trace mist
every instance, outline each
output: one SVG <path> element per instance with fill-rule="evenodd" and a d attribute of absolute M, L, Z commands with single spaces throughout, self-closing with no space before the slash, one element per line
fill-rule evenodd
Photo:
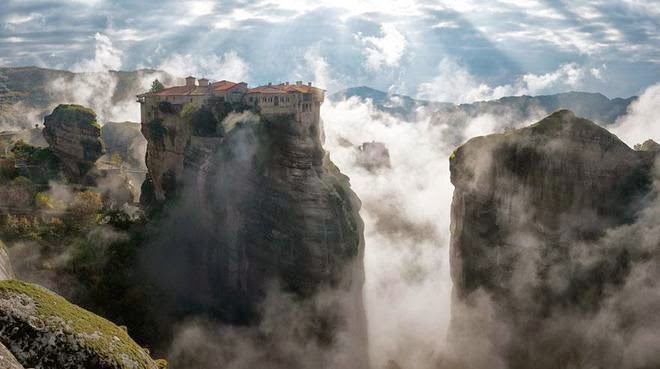
<path fill-rule="evenodd" d="M 366 282 L 364 291 L 369 329 L 370 358 L 374 368 L 384 368 L 392 361 L 402 368 L 435 368 L 446 356 L 447 331 L 450 320 L 451 280 L 449 272 L 449 244 L 450 210 L 453 189 L 449 177 L 449 157 L 456 146 L 472 136 L 486 134 L 531 123 L 535 116 L 517 122 L 509 115 L 498 116 L 483 114 L 467 120 L 467 126 L 457 127 L 433 114 L 420 109 L 413 120 L 407 121 L 379 111 L 371 102 L 352 98 L 344 101 L 324 103 L 322 110 L 326 139 L 325 146 L 334 162 L 351 180 L 351 186 L 363 202 L 361 215 L 365 223 L 365 260 Z M 372 171 L 365 169 L 357 158 L 357 145 L 373 141 L 384 143 L 389 151 L 391 167 Z"/>
<path fill-rule="evenodd" d="M 370 357 L 374 368 L 385 367 L 392 359 L 402 368 L 435 368 L 451 348 L 447 346 L 447 329 L 450 323 L 451 279 L 449 273 L 449 242 L 450 208 L 453 190 L 449 177 L 449 157 L 454 149 L 469 138 L 526 126 L 542 118 L 546 112 L 534 111 L 523 117 L 516 113 L 500 115 L 485 114 L 467 119 L 466 126 L 452 126 L 451 121 L 420 110 L 413 121 L 403 120 L 379 111 L 370 103 L 353 98 L 345 101 L 324 103 L 322 112 L 326 137 L 325 147 L 338 167 L 351 178 L 351 186 L 364 203 L 361 214 L 365 222 L 366 253 L 365 258 L 366 278 L 365 295 L 369 329 Z M 658 140 L 660 134 L 653 110 L 658 107 L 658 85 L 646 90 L 617 123 L 614 132 L 631 146 L 650 138 Z M 392 169 L 381 169 L 375 172 L 367 170 L 358 164 L 356 146 L 371 141 L 383 142 L 389 151 Z M 500 358 L 490 352 L 477 367 L 494 365 Z M 488 316 L 489 302 L 485 297 L 478 314 Z M 654 214 L 653 204 L 640 219 L 639 224 L 648 224 L 648 214 Z M 491 321 L 491 327 L 495 328 L 500 323 Z M 521 204 L 521 208 L 530 208 L 531 204 Z"/>
<path fill-rule="evenodd" d="M 449 176 L 449 157 L 454 149 L 469 138 L 525 126 L 543 117 L 546 112 L 534 111 L 522 117 L 516 112 L 501 115 L 487 114 L 464 118 L 466 122 L 462 127 L 454 124 L 452 118 L 421 109 L 409 120 L 378 111 L 371 102 L 354 98 L 342 101 L 325 101 L 321 113 L 325 136 L 324 146 L 333 161 L 350 179 L 352 188 L 363 202 L 361 214 L 365 224 L 365 284 L 363 293 L 366 307 L 370 360 L 373 368 L 384 368 L 394 362 L 403 369 L 435 369 L 450 350 L 447 334 L 451 318 L 451 282 L 449 266 L 450 209 L 453 190 Z M 305 311 L 323 307 L 328 296 L 321 294 L 308 305 L 298 306 L 275 286 L 264 303 L 264 323 L 253 329 L 243 329 L 209 322 L 200 317 L 184 322 L 177 328 L 170 354 L 175 362 L 187 363 L 183 368 L 205 367 L 220 361 L 231 364 L 228 368 L 248 367 L 269 358 L 259 345 L 264 332 L 281 339 L 279 351 L 296 358 L 309 357 L 310 364 L 333 363 L 332 355 L 342 355 L 341 351 L 324 352 L 321 347 L 301 345 L 301 339 L 290 340 L 300 327 L 288 327 L 280 323 L 307 316 Z M 95 58 L 79 62 L 75 69 L 82 72 L 71 81 L 56 81 L 49 86 L 50 93 L 62 96 L 62 102 L 78 103 L 94 108 L 101 121 L 139 121 L 139 104 L 134 102 L 134 90 L 119 100 L 113 95 L 118 83 L 117 76 L 107 70 L 120 68 L 122 55 L 104 35 L 96 35 L 97 46 Z M 498 97 L 508 94 L 542 91 L 546 84 L 574 87 L 587 71 L 577 71 L 574 65 L 563 66 L 556 72 L 540 76 L 524 75 L 515 86 L 485 86 L 455 63 L 443 61 L 438 74 L 418 91 L 419 96 L 459 102 Z M 660 140 L 656 110 L 659 103 L 660 87 L 656 85 L 648 88 L 611 130 L 631 146 L 650 138 Z M 241 79 L 249 77 L 249 65 L 234 53 L 226 53 L 203 65 L 190 65 L 196 62 L 190 55 L 174 56 L 160 64 L 169 73 L 177 75 L 210 72 L 217 65 L 231 67 L 232 74 Z M 658 304 L 654 292 L 641 284 L 654 274 L 654 265 L 646 263 L 635 268 L 626 286 L 611 302 L 633 310 L 637 301 L 640 309 L 652 310 Z M 606 242 L 615 242 L 634 233 L 649 235 L 638 243 L 644 248 L 652 248 L 657 230 L 653 223 L 660 208 L 656 201 L 642 215 L 639 221 L 629 228 L 612 230 Z M 388 148 L 391 167 L 368 170 L 359 164 L 357 147 L 363 142 L 381 142 Z M 310 65 L 315 79 L 331 86 L 346 85 L 331 76 L 332 69 L 315 49 L 305 55 L 306 66 L 297 66 L 294 76 L 302 78 Z M 629 361 L 636 357 L 654 357 L 652 343 L 655 336 L 651 328 L 639 327 L 625 351 Z M 496 365 L 500 359 L 497 352 L 486 352 L 475 365 Z M 147 74 L 137 82 L 143 91 L 148 89 L 155 75 Z M 602 315 L 593 316 L 593 322 L 600 324 L 611 316 L 609 310 L 603 310 Z M 457 76 L 450 85 L 453 89 L 437 90 L 450 75 Z M 489 312 L 490 305 L 485 296 L 477 313 Z M 272 367 L 287 367 L 287 357 L 279 357 Z M 197 213 L 196 204 L 186 204 L 185 212 Z M 567 317 L 562 323 L 568 325 L 576 323 L 575 317 Z M 177 279 L 189 273 L 179 270 L 172 271 Z M 233 118 L 227 123 L 231 126 L 247 117 Z M 500 329 L 499 322 L 487 322 L 492 329 Z M 350 345 L 351 337 L 342 337 L 344 345 Z M 191 221 L 190 228 L 193 232 L 199 225 Z M 24 254 L 19 246 L 15 259 Z M 618 331 L 605 331 L 618 338 Z M 580 328 L 589 329 L 597 326 L 588 324 Z"/>

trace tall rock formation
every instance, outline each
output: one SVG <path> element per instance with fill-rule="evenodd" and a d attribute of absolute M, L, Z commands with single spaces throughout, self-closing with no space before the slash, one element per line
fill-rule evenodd
<path fill-rule="evenodd" d="M 526 128 L 505 133 L 473 138 L 455 151 L 450 159 L 451 179 L 455 187 L 451 216 L 451 274 L 454 285 L 450 337 L 458 358 L 469 368 L 570 368 L 574 367 L 629 368 L 659 367 L 660 356 L 647 345 L 648 334 L 660 327 L 653 311 L 660 305 L 657 265 L 660 261 L 660 223 L 657 216 L 660 207 L 657 200 L 658 172 L 654 167 L 657 152 L 633 150 L 604 129 L 563 109 Z"/>
<path fill-rule="evenodd" d="M 51 114 L 45 117 L 43 134 L 51 150 L 61 161 L 66 175 L 72 182 L 81 182 L 93 167 L 96 160 L 104 154 L 104 147 L 100 135 L 100 127 L 96 120 L 96 115 L 93 110 L 77 105 L 58 105 Z"/>
<path fill-rule="evenodd" d="M 287 114 L 260 114 L 254 111 L 233 112 L 222 116 L 200 135 L 195 119 L 205 119 L 204 107 L 188 117 L 179 110 L 166 105 L 160 107 L 159 119 L 142 125 L 142 130 L 148 140 L 147 161 L 150 177 L 143 187 L 143 202 L 167 201 L 155 239 L 149 246 L 145 259 L 152 267 L 153 275 L 174 297 L 176 315 L 207 314 L 225 323 L 261 326 L 268 320 L 269 361 L 254 363 L 257 368 L 284 359 L 288 368 L 309 367 L 366 367 L 366 338 L 362 288 L 364 280 L 363 253 L 363 225 L 358 212 L 361 204 L 350 188 L 349 181 L 333 164 L 322 146 L 320 120 L 302 122 Z M 296 312 L 295 321 L 273 316 L 272 308 L 282 308 L 286 300 L 287 312 Z M 287 353 L 291 347 L 308 347 L 306 356 Z M 283 330 L 291 330 L 285 337 L 276 338 Z"/>

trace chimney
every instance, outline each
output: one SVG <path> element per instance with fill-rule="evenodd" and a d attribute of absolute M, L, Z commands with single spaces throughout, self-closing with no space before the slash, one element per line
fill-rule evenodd
<path fill-rule="evenodd" d="M 196 84 L 196 78 L 192 76 L 189 76 L 185 78 L 186 84 L 186 86 L 195 86 Z"/>
<path fill-rule="evenodd" d="M 268 82 L 268 86 L 272 86 L 272 82 Z"/>
<path fill-rule="evenodd" d="M 296 85 L 302 85 L 302 81 L 296 81 Z"/>
<path fill-rule="evenodd" d="M 207 87 L 209 84 L 209 80 L 205 78 L 202 78 L 198 80 L 198 85 L 201 87 Z"/>
<path fill-rule="evenodd" d="M 289 84 L 288 80 L 285 84 L 287 87 Z"/>
<path fill-rule="evenodd" d="M 308 86 L 312 87 L 310 86 L 312 86 L 312 82 L 308 82 Z"/>

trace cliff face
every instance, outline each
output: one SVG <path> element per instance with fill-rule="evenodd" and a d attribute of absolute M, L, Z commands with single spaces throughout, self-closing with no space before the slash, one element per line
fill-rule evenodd
<path fill-rule="evenodd" d="M 142 133 L 147 140 L 147 150 L 145 160 L 148 170 L 147 179 L 150 188 L 146 191 L 143 190 L 143 196 L 153 196 L 154 201 L 161 202 L 168 197 L 173 197 L 177 187 L 181 186 L 184 163 L 184 156 L 186 148 L 190 142 L 192 133 L 191 126 L 179 115 L 180 111 L 171 111 L 166 108 L 162 108 L 160 118 L 147 123 L 143 122 L 141 126 Z M 143 197 L 142 202 L 148 202 L 152 200 L 144 200 L 148 197 Z"/>
<path fill-rule="evenodd" d="M 167 197 L 169 204 L 164 219 L 158 229 L 158 238 L 150 246 L 149 259 L 156 269 L 154 273 L 176 298 L 178 310 L 187 309 L 187 314 L 208 313 L 223 322 L 258 325 L 270 304 L 261 304 L 268 295 L 285 293 L 296 296 L 296 306 L 304 312 L 296 324 L 305 327 L 293 339 L 295 344 L 334 348 L 340 337 L 347 335 L 353 340 L 345 364 L 358 369 L 366 365 L 365 323 L 361 291 L 364 279 L 362 225 L 359 215 L 360 202 L 350 188 L 348 178 L 340 173 L 322 148 L 320 122 L 302 123 L 287 115 L 265 116 L 247 112 L 230 114 L 222 121 L 221 136 L 192 136 L 186 121 L 173 114 L 162 119 L 165 135 L 156 143 L 153 128 L 142 126 L 148 141 L 147 162 L 156 200 L 159 196 Z M 301 363 L 293 360 L 288 367 L 301 367 Z M 315 302 L 319 294 L 324 296 L 321 305 Z M 275 353 L 283 342 L 273 342 Z M 329 367 L 330 363 L 320 360 L 319 366 Z M 276 322 L 276 326 L 293 326 L 288 323 Z M 168 187 L 167 178 L 172 179 L 172 187 Z"/>
<path fill-rule="evenodd" d="M 65 174 L 72 182 L 79 182 L 83 180 L 93 166 L 97 159 L 105 153 L 103 143 L 100 137 L 100 127 L 96 121 L 96 115 L 93 110 L 77 105 L 58 105 L 51 114 L 45 117 L 43 134 L 51 150 L 62 162 Z"/>
<path fill-rule="evenodd" d="M 452 182 L 455 186 L 451 217 L 451 273 L 454 286 L 450 339 L 458 351 L 457 355 L 471 367 L 550 368 L 578 366 L 617 367 L 645 367 L 639 363 L 631 363 L 627 346 L 639 333 L 640 326 L 649 324 L 648 315 L 640 310 L 632 311 L 625 307 L 626 293 L 634 292 L 637 266 L 653 261 L 660 245 L 651 235 L 655 230 L 647 224 L 650 204 L 654 204 L 655 194 L 653 190 L 655 151 L 633 151 L 615 136 L 593 123 L 564 110 L 556 112 L 534 125 L 507 133 L 474 138 L 456 150 L 450 160 Z M 652 239 L 638 239 L 639 227 Z"/>

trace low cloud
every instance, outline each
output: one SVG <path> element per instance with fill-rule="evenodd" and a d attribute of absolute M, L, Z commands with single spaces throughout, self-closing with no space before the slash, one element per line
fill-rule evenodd
<path fill-rule="evenodd" d="M 478 101 L 492 100 L 507 96 L 534 95 L 568 89 L 579 89 L 588 73 L 599 79 L 603 78 L 602 74 L 603 68 L 596 68 L 588 69 L 575 63 L 569 63 L 561 65 L 554 71 L 543 74 L 528 73 L 517 77 L 512 84 L 493 86 L 481 81 L 470 72 L 468 68 L 449 58 L 445 58 L 439 63 L 437 76 L 429 82 L 420 83 L 417 93 L 418 98 L 428 100 L 458 103 L 470 103 Z"/>
<path fill-rule="evenodd" d="M 106 72 L 109 70 L 119 70 L 122 65 L 122 60 L 123 52 L 114 46 L 112 42 L 108 36 L 97 32 L 94 37 L 95 41 L 95 50 L 93 58 L 83 60 L 73 65 L 71 69 L 75 72 Z"/>
<path fill-rule="evenodd" d="M 660 83 L 651 86 L 644 91 L 636 101 L 631 104 L 626 115 L 620 118 L 612 129 L 613 134 L 614 133 L 631 147 L 648 139 L 653 139 L 657 142 L 660 142 L 660 116 L 657 111 L 660 106 Z"/>
<path fill-rule="evenodd" d="M 326 148 L 330 151 L 332 160 L 351 178 L 351 186 L 363 202 L 361 214 L 365 222 L 365 265 L 366 277 L 365 294 L 369 331 L 370 356 L 374 367 L 383 367 L 392 359 L 404 368 L 431 368 L 441 354 L 449 319 L 450 284 L 448 266 L 448 249 L 449 209 L 452 189 L 449 181 L 448 160 L 451 148 L 440 144 L 444 131 L 442 126 L 432 124 L 430 117 L 412 121 L 404 121 L 378 111 L 368 102 L 351 99 L 335 103 L 325 103 L 321 110 L 326 129 Z M 372 172 L 363 168 L 356 159 L 355 145 L 376 140 L 385 144 L 390 152 L 391 169 Z M 346 145 L 347 139 L 354 145 Z"/>
<path fill-rule="evenodd" d="M 95 52 L 92 58 L 82 60 L 74 65 L 74 71 L 79 72 L 72 76 L 63 76 L 50 81 L 46 88 L 46 92 L 50 94 L 56 103 L 73 103 L 82 105 L 92 108 L 96 113 L 100 124 L 110 121 L 120 122 L 127 121 L 139 122 L 140 116 L 140 105 L 135 102 L 135 93 L 149 90 L 152 80 L 157 78 L 164 82 L 172 78 L 160 72 L 137 72 L 137 80 L 125 81 L 120 81 L 120 75 L 111 71 L 121 69 L 124 54 L 112 41 L 107 35 L 97 33 L 95 37 Z"/>
<path fill-rule="evenodd" d="M 157 66 L 157 68 L 175 76 L 185 76 L 192 75 L 199 78 L 204 77 L 216 80 L 225 79 L 235 81 L 245 81 L 248 79 L 249 67 L 248 63 L 238 55 L 237 51 L 229 51 L 221 55 L 215 54 L 198 55 L 196 54 L 184 54 L 174 53 L 165 58 L 165 60 Z"/>

